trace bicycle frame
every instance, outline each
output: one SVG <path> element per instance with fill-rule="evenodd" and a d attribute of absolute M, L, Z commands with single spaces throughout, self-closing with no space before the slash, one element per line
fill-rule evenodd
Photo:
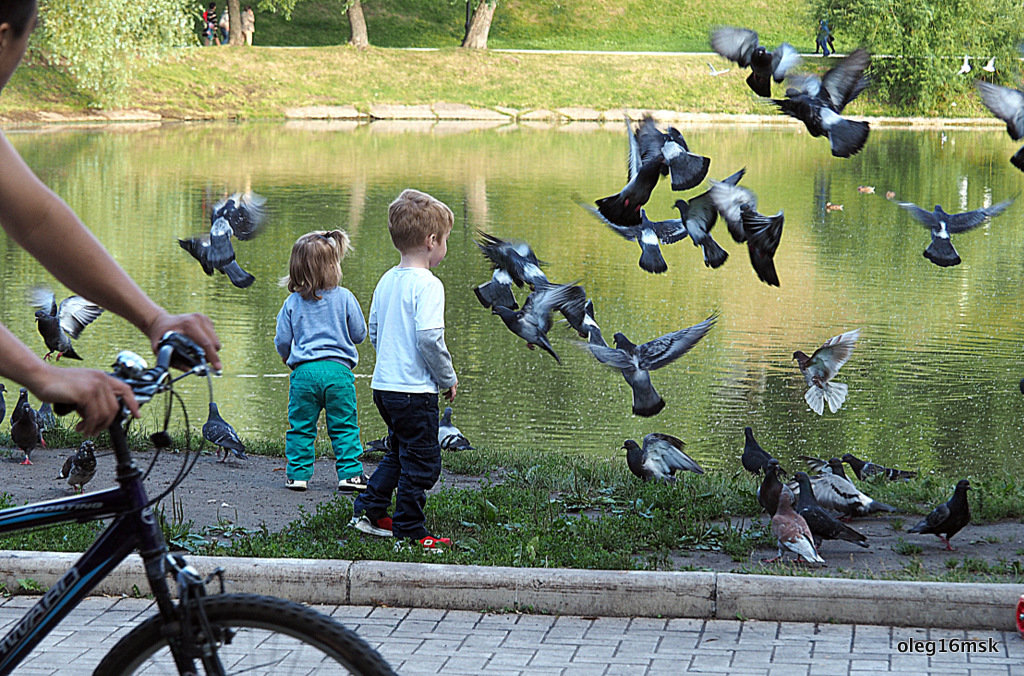
<path fill-rule="evenodd" d="M 0 641 L 0 675 L 12 671 L 62 619 L 133 551 L 138 550 L 144 562 L 147 577 L 161 614 L 169 622 L 175 621 L 177 616 L 166 579 L 165 559 L 167 551 L 162 532 L 148 500 L 141 473 L 132 463 L 127 448 L 124 429 L 116 421 L 109 430 L 118 461 L 117 476 L 119 487 L 0 510 L 0 533 L 13 532 L 58 523 L 75 521 L 82 522 L 115 517 L 89 548 Z"/>

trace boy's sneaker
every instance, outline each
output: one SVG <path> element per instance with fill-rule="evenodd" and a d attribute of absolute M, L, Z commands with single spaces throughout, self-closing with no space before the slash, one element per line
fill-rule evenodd
<path fill-rule="evenodd" d="M 367 490 L 368 477 L 364 474 L 355 476 L 345 479 L 339 480 L 338 486 L 338 490 L 348 492 L 354 491 L 361 492 Z"/>
<path fill-rule="evenodd" d="M 285 484 L 286 488 L 296 491 L 307 491 L 307 480 L 287 479 Z"/>
<path fill-rule="evenodd" d="M 381 537 L 393 537 L 391 517 L 386 516 L 376 519 L 372 519 L 368 516 L 364 514 L 358 517 L 353 517 L 349 524 L 350 525 L 361 532 Z"/>

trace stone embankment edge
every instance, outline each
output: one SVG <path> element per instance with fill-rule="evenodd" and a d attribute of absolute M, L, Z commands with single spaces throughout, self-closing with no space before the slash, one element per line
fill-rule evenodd
<path fill-rule="evenodd" d="M 1008 584 L 881 581 L 703 572 L 605 571 L 562 569 L 493 567 L 371 561 L 242 558 L 193 556 L 188 560 L 202 575 L 224 567 L 228 591 L 274 595 L 310 604 L 375 605 L 485 611 L 513 610 L 540 613 L 593 616 L 684 617 L 984 629 L 1015 630 L 1014 610 L 1024 585 Z M 0 582 L 9 590 L 50 588 L 79 556 L 71 553 L 0 551 Z M 140 558 L 134 554 L 101 583 L 95 593 L 114 595 L 146 595 L 149 590 Z"/>

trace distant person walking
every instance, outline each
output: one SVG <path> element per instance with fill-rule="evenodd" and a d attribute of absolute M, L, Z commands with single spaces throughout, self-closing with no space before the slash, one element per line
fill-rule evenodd
<path fill-rule="evenodd" d="M 221 44 L 225 45 L 229 44 L 230 32 L 230 27 L 229 10 L 227 6 L 225 6 L 224 10 L 220 17 L 218 25 L 221 37 Z"/>
<path fill-rule="evenodd" d="M 251 5 L 247 5 L 242 13 L 241 20 L 242 33 L 247 46 L 252 46 L 253 44 L 254 25 L 255 19 L 254 12 Z"/>
<path fill-rule="evenodd" d="M 816 38 L 816 42 L 815 53 L 819 53 L 819 49 L 825 58 L 835 51 L 833 41 L 834 39 L 826 19 L 819 20 L 819 26 Z"/>

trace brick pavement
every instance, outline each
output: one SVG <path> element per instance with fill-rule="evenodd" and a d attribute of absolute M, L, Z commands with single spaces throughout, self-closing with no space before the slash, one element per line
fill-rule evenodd
<path fill-rule="evenodd" d="M 1011 632 L 750 621 L 526 615 L 361 606 L 316 606 L 339 620 L 380 650 L 401 675 L 420 674 L 518 676 L 627 676 L 691 673 L 709 673 L 741 676 L 846 675 L 851 676 L 881 673 L 987 676 L 1024 676 L 1024 639 Z M 154 611 L 151 601 L 125 598 L 89 597 L 34 652 L 14 674 L 88 674 L 118 637 Z M 5 599 L 0 608 L 0 630 L 6 632 L 37 598 L 18 596 Z M 990 654 L 963 652 L 964 640 L 987 644 L 991 638 L 998 650 Z M 906 650 L 908 641 L 921 641 L 917 653 Z M 931 657 L 925 652 L 931 644 L 935 650 Z"/>

